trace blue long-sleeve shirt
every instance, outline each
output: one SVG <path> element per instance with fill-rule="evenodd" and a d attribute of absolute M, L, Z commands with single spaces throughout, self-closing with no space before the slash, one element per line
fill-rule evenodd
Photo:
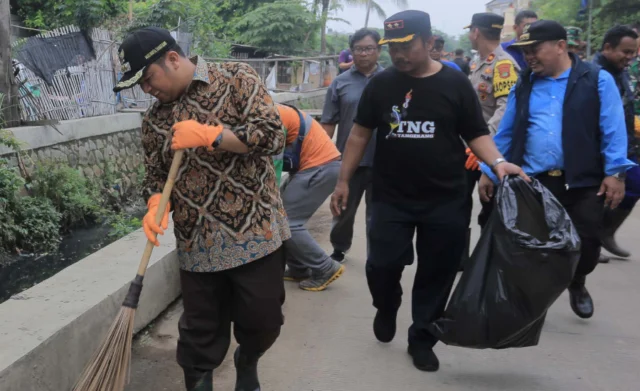
<path fill-rule="evenodd" d="M 522 52 L 520 48 L 516 46 L 511 46 L 516 42 L 516 38 L 512 40 L 507 42 L 502 43 L 501 45 L 504 50 L 514 58 L 522 70 L 527 69 L 528 65 Z"/>
<path fill-rule="evenodd" d="M 530 116 L 525 148 L 523 169 L 527 175 L 534 175 L 553 170 L 564 170 L 564 157 L 562 141 L 562 129 L 563 103 L 570 73 L 570 69 L 557 78 L 530 76 L 536 78 L 531 93 L 529 106 Z M 633 162 L 627 159 L 627 138 L 623 107 L 618 89 L 611 75 L 602 69 L 599 73 L 598 88 L 600 99 L 600 128 L 602 133 L 601 152 L 604 158 L 604 168 L 606 175 L 613 175 L 635 166 Z M 516 113 L 516 105 L 515 86 L 510 91 L 505 114 L 493 139 L 502 155 L 510 156 Z M 483 163 L 480 168 L 495 181 L 497 180 L 490 167 Z"/>
<path fill-rule="evenodd" d="M 448 66 L 459 71 L 462 71 L 460 67 L 455 63 L 450 61 L 444 60 L 440 60 L 440 62 L 444 65 Z"/>

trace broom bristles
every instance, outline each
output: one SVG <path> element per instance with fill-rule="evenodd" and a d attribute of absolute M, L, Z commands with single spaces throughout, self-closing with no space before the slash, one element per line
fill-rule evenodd
<path fill-rule="evenodd" d="M 136 309 L 123 306 L 120 310 L 118 315 L 109 330 L 97 352 L 93 358 L 85 368 L 77 384 L 74 386 L 73 391 L 123 391 L 125 386 L 129 381 L 132 343 L 135 315 Z"/>

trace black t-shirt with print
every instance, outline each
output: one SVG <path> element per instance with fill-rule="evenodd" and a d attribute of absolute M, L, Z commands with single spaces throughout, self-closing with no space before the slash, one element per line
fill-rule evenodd
<path fill-rule="evenodd" d="M 462 72 L 443 66 L 440 72 L 425 78 L 414 78 L 391 68 L 375 76 L 366 87 L 361 98 L 355 122 L 369 129 L 378 129 L 373 173 L 373 200 L 393 203 L 434 201 L 464 196 L 466 185 L 464 165 L 467 157 L 462 139 L 468 142 L 478 137 L 490 134 L 475 92 L 469 80 Z"/>

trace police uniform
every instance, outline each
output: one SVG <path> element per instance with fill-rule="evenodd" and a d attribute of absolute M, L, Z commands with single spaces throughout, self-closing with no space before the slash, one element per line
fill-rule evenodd
<path fill-rule="evenodd" d="M 498 44 L 492 53 L 483 59 L 478 56 L 473 60 L 470 66 L 471 72 L 469 78 L 479 98 L 485 120 L 488 124 L 492 135 L 496 134 L 498 127 L 506 108 L 509 91 L 516 83 L 520 69 L 516 61 Z M 473 16 L 471 26 L 498 29 L 502 30 L 504 18 L 498 15 L 489 13 L 480 13 Z"/>

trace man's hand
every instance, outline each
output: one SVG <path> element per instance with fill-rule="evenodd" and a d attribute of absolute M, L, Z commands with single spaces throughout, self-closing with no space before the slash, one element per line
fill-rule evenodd
<path fill-rule="evenodd" d="M 479 170 L 479 160 L 476 156 L 471 150 L 472 149 L 468 148 L 466 149 L 466 153 L 468 156 L 468 158 L 465 164 L 465 168 L 472 171 L 475 170 Z"/>
<path fill-rule="evenodd" d="M 220 125 L 216 126 L 210 126 L 201 124 L 194 120 L 188 120 L 179 122 L 173 125 L 173 135 L 171 143 L 171 148 L 174 150 L 201 147 L 206 147 L 212 151 L 212 144 L 222 132 L 224 128 Z"/>
<path fill-rule="evenodd" d="M 524 172 L 521 167 L 511 163 L 507 162 L 503 162 L 496 165 L 493 170 L 497 177 L 501 180 L 506 176 L 511 175 L 518 175 L 526 181 L 531 183 L 531 180 Z"/>
<path fill-rule="evenodd" d="M 331 198 L 331 208 L 332 214 L 336 217 L 340 216 L 343 211 L 346 210 L 349 193 L 349 184 L 344 182 L 338 182 Z"/>
<path fill-rule="evenodd" d="M 484 202 L 490 202 L 493 196 L 494 187 L 494 183 L 487 175 L 483 174 L 479 181 L 478 190 L 480 198 Z"/>
<path fill-rule="evenodd" d="M 623 199 L 625 194 L 625 183 L 616 178 L 612 176 L 607 176 L 602 183 L 599 191 L 598 196 L 606 195 L 605 202 L 605 207 L 609 207 L 612 209 L 616 209 Z"/>
<path fill-rule="evenodd" d="M 156 216 L 161 197 L 161 194 L 157 193 L 150 197 L 148 203 L 148 211 L 143 219 L 143 230 L 148 240 L 152 242 L 155 246 L 159 246 L 159 242 L 157 239 L 156 235 L 163 235 L 168 226 L 170 207 L 169 203 L 167 204 L 160 226 L 156 222 Z"/>

